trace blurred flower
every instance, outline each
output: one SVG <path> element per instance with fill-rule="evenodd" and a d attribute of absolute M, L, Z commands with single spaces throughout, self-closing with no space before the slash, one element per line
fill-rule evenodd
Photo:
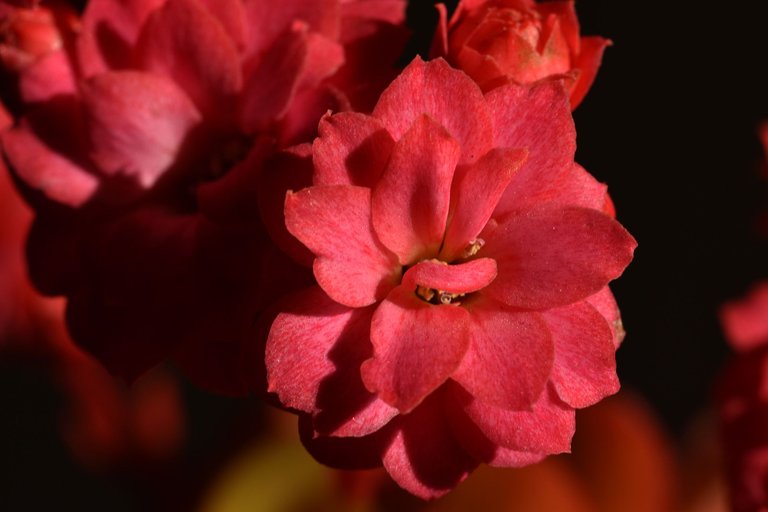
<path fill-rule="evenodd" d="M 313 270 L 319 286 L 289 297 L 270 330 L 266 355 L 269 385 L 285 405 L 310 415 L 315 441 L 352 439 L 357 444 L 369 437 L 375 453 L 350 453 L 354 465 L 380 459 L 397 483 L 426 499 L 446 493 L 481 461 L 500 466 L 521 466 L 569 449 L 574 427 L 574 409 L 591 405 L 618 389 L 614 353 L 621 336 L 618 310 L 606 285 L 629 264 L 636 241 L 612 217 L 600 211 L 606 207 L 605 189 L 573 162 L 575 136 L 566 93 L 558 82 L 542 82 L 528 87 L 511 84 L 493 90 L 484 97 L 473 82 L 440 59 L 426 64 L 416 59 L 382 95 L 371 116 L 344 113 L 324 118 L 313 146 L 314 186 L 286 195 L 285 219 L 288 230 L 314 254 Z M 343 452 L 331 454 L 331 463 L 348 464 Z"/>
<path fill-rule="evenodd" d="M 28 248 L 31 273 L 36 286 L 46 294 L 66 296 L 69 326 L 76 341 L 103 362 L 111 372 L 131 379 L 171 356 L 197 384 L 221 393 L 244 393 L 250 385 L 240 369 L 243 346 L 251 339 L 254 320 L 272 301 L 305 279 L 270 241 L 256 204 L 262 172 L 275 148 L 312 138 L 319 118 L 328 109 L 363 108 L 394 73 L 394 60 L 403 39 L 402 21 L 405 4 L 400 0 L 246 1 L 172 0 L 94 0 L 88 3 L 79 29 L 62 29 L 63 44 L 19 71 L 19 88 L 24 117 L 1 137 L 5 154 L 36 213 Z M 387 61 L 345 60 L 346 48 L 385 48 Z"/>
<path fill-rule="evenodd" d="M 718 399 L 724 455 L 729 481 L 733 510 L 737 512 L 758 511 L 768 507 L 768 283 L 757 284 L 746 298 L 726 304 L 721 308 L 721 320 L 726 337 L 737 354 L 722 373 L 718 388 Z"/>
<path fill-rule="evenodd" d="M 433 47 L 433 55 L 446 57 L 450 63 L 466 72 L 486 91 L 507 83 L 529 84 L 544 79 L 564 77 L 570 94 L 571 108 L 575 109 L 582 100 L 591 86 L 601 62 L 603 51 L 611 42 L 601 37 L 581 37 L 573 0 L 537 2 L 533 0 L 461 0 L 449 22 L 445 4 L 439 4 L 440 19 Z"/>

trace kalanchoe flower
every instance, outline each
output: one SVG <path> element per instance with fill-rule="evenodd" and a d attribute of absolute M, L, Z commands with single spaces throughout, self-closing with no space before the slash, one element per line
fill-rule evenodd
<path fill-rule="evenodd" d="M 238 370 L 240 356 L 257 314 L 303 278 L 269 240 L 256 207 L 260 174 L 271 162 L 273 149 L 311 139 L 326 109 L 365 108 L 395 72 L 394 64 L 403 33 L 404 0 L 287 0 L 92 0 L 83 14 L 81 30 L 66 43 L 22 69 L 19 76 L 19 92 L 25 108 L 19 123 L 2 135 L 3 150 L 37 215 L 29 240 L 30 267 L 35 284 L 46 293 L 68 297 L 67 319 L 76 341 L 98 357 L 112 372 L 131 379 L 171 355 L 197 383 L 219 392 L 245 392 Z M 346 57 L 346 52 L 386 46 L 381 63 Z M 366 76 L 375 63 L 375 81 Z"/>
<path fill-rule="evenodd" d="M 447 492 L 480 462 L 501 466 L 520 466 L 569 449 L 574 427 L 574 409 L 590 405 L 618 389 L 614 353 L 623 333 L 607 283 L 620 275 L 632 257 L 635 241 L 611 216 L 604 188 L 573 162 L 575 136 L 567 95 L 559 82 L 549 81 L 527 86 L 508 84 L 484 95 L 472 80 L 440 59 L 425 64 L 417 58 L 382 95 L 371 116 L 346 112 L 322 119 L 312 150 L 314 167 L 313 186 L 286 195 L 285 220 L 288 230 L 312 252 L 317 286 L 287 298 L 269 333 L 266 356 L 269 385 L 285 406 L 301 411 L 304 440 L 317 458 L 346 468 L 382 464 L 397 482 L 412 493 L 429 499 Z"/>
<path fill-rule="evenodd" d="M 731 504 L 735 512 L 751 512 L 768 508 L 768 388 L 766 384 L 768 380 L 768 283 L 759 283 L 744 299 L 725 304 L 720 311 L 721 323 L 727 339 L 737 353 L 721 376 L 718 387 L 718 402 L 723 450 L 730 490 Z"/>
<path fill-rule="evenodd" d="M 603 51 L 611 42 L 601 37 L 581 37 L 573 0 L 536 2 L 532 0 L 461 0 L 449 22 L 445 5 L 438 4 L 440 18 L 433 47 L 433 55 L 446 57 L 450 63 L 468 73 L 486 91 L 509 82 L 524 84 L 554 77 L 565 77 L 573 110 L 577 107 L 591 86 L 601 62 Z"/>

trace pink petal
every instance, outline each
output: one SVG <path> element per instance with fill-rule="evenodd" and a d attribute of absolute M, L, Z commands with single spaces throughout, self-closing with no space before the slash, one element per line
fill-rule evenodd
<path fill-rule="evenodd" d="M 446 58 L 448 55 L 448 15 L 446 6 L 442 3 L 437 3 L 434 8 L 438 11 L 438 21 L 433 38 L 430 53 L 430 57 L 441 57 Z"/>
<path fill-rule="evenodd" d="M 77 90 L 74 73 L 68 54 L 61 50 L 49 54 L 32 65 L 25 68 L 19 76 L 19 90 L 24 103 L 46 102 L 59 95 L 75 95 Z"/>
<path fill-rule="evenodd" d="M 322 81 L 335 73 L 344 62 L 344 50 L 342 46 L 335 41 L 321 35 L 314 33 L 309 33 L 307 40 L 307 57 L 300 84 L 300 88 L 315 88 Z"/>
<path fill-rule="evenodd" d="M 585 300 L 596 309 L 605 319 L 612 331 L 613 335 L 613 343 L 616 348 L 620 346 L 626 334 L 624 330 L 619 308 L 610 288 L 607 286 Z"/>
<path fill-rule="evenodd" d="M 491 120 L 488 115 L 487 107 L 477 86 L 466 74 L 450 67 L 442 58 L 425 63 L 418 56 L 403 71 L 382 94 L 373 112 L 373 116 L 381 120 L 395 140 L 401 139 L 420 116 L 427 114 L 446 129 L 459 143 L 461 150 L 460 163 L 465 164 L 474 162 L 488 151 L 492 146 Z M 522 144 L 496 144 L 500 146 L 522 147 Z"/>
<path fill-rule="evenodd" d="M 450 265 L 434 260 L 421 261 L 409 269 L 403 277 L 402 285 L 412 291 L 416 290 L 417 286 L 438 290 L 446 291 L 455 294 L 466 294 L 482 289 L 495 279 L 497 272 L 496 264 L 494 260 L 487 258 L 482 258 L 459 264 Z"/>
<path fill-rule="evenodd" d="M 458 385 L 454 384 L 448 388 L 457 406 L 461 407 L 467 416 L 478 428 L 490 443 L 517 451 L 551 454 L 570 451 L 571 439 L 575 430 L 575 414 L 573 409 L 560 401 L 551 386 L 546 389 L 530 411 L 515 411 L 498 408 L 474 398 Z"/>
<path fill-rule="evenodd" d="M 130 68 L 133 64 L 133 50 L 144 22 L 151 12 L 163 5 L 166 0 L 128 0 L 117 2 L 113 0 L 93 0 L 88 3 L 83 16 L 83 27 L 78 40 L 78 56 L 81 69 L 81 75 L 87 78 L 110 69 L 114 70 Z"/>
<path fill-rule="evenodd" d="M 323 117 L 318 128 L 319 135 L 312 145 L 314 169 L 313 181 L 315 185 L 339 185 L 343 184 L 363 186 L 373 188 L 378 181 L 388 161 L 394 144 L 393 140 L 381 123 L 375 118 L 358 113 L 350 112 Z"/>
<path fill-rule="evenodd" d="M 135 179 L 143 188 L 150 188 L 176 161 L 188 136 L 201 120 L 200 114 L 186 95 L 174 83 L 163 77 L 131 71 L 105 73 L 95 77 L 82 84 L 82 94 L 93 145 L 93 158 L 105 173 L 113 175 L 125 175 Z"/>
<path fill-rule="evenodd" d="M 285 200 L 286 192 L 292 190 L 299 190 L 311 185 L 313 168 L 311 158 L 311 147 L 308 143 L 283 150 L 275 154 L 262 165 L 258 173 L 254 173 L 253 169 L 241 168 L 242 178 L 250 180 L 255 177 L 256 196 L 258 200 L 258 209 L 261 215 L 261 219 L 274 242 L 287 254 L 291 256 L 294 260 L 308 267 L 312 266 L 315 256 L 308 250 L 306 246 L 289 233 L 285 220 Z M 244 196 L 244 204 L 252 203 L 253 195 L 249 200 Z"/>
<path fill-rule="evenodd" d="M 580 32 L 578 20 L 573 1 L 550 1 L 536 4 L 536 8 L 543 17 L 551 16 L 552 15 L 557 17 L 561 31 L 567 42 L 569 47 L 574 54 L 578 54 L 580 50 Z"/>
<path fill-rule="evenodd" d="M 410 414 L 401 416 L 394 437 L 383 453 L 382 459 L 385 468 L 392 478 L 403 488 L 424 499 L 432 499 L 444 495 L 467 477 L 477 464 L 462 448 L 454 438 L 442 408 L 441 396 L 433 396 L 426 400 Z"/>
<path fill-rule="evenodd" d="M 465 252 L 485 226 L 503 193 L 515 174 L 527 157 L 526 150 L 496 148 L 490 151 L 474 164 L 469 166 L 460 166 L 457 170 L 452 185 L 450 218 L 440 254 L 441 259 L 449 261 L 466 256 Z"/>
<path fill-rule="evenodd" d="M 393 422 L 378 431 L 366 436 L 358 437 L 340 437 L 320 436 L 314 430 L 311 417 L 307 414 L 299 414 L 299 433 L 301 442 L 307 450 L 318 462 L 331 467 L 346 470 L 357 470 L 378 468 L 382 466 L 381 455 L 390 442 L 394 434 Z"/>
<path fill-rule="evenodd" d="M 293 193 L 289 191 L 286 197 L 285 208 L 286 225 L 289 231 L 315 254 L 314 271 L 318 283 L 328 295 L 336 301 L 350 307 L 363 307 L 380 300 L 396 285 L 400 277 L 400 269 L 392 254 L 377 240 L 370 224 L 370 189 L 359 187 L 338 185 L 340 186 L 312 187 Z"/>
<path fill-rule="evenodd" d="M 246 44 L 245 37 L 246 30 L 245 19 L 245 13 L 242 0 L 200 0 L 205 7 L 219 22 L 233 42 L 238 50 L 242 50 Z"/>
<path fill-rule="evenodd" d="M 551 309 L 541 313 L 554 339 L 555 355 L 551 380 L 560 398 L 565 402 L 575 408 L 583 408 L 598 402 L 605 397 L 618 391 L 619 383 L 616 373 L 615 350 L 611 329 L 603 316 L 587 302 L 583 301 L 563 308 Z"/>
<path fill-rule="evenodd" d="M 267 129 L 277 120 L 285 114 L 296 91 L 307 60 L 308 48 L 308 26 L 300 22 L 296 22 L 281 33 L 273 45 L 269 47 L 252 71 L 246 76 L 239 108 L 240 114 L 240 121 L 243 131 L 250 133 Z"/>
<path fill-rule="evenodd" d="M 605 48 L 611 45 L 611 41 L 597 36 L 585 37 L 581 39 L 581 50 L 574 62 L 574 67 L 580 71 L 577 79 L 571 91 L 571 106 L 573 110 L 579 105 L 593 83 L 600 65 Z"/>
<path fill-rule="evenodd" d="M 358 18 L 362 20 L 371 20 L 385 22 L 389 24 L 396 25 L 404 23 L 405 19 L 407 4 L 407 0 L 350 0 L 341 3 L 341 12 L 342 20 L 345 21 L 350 18 Z M 354 20 L 358 23 L 361 21 Z"/>
<path fill-rule="evenodd" d="M 636 242 L 618 222 L 595 210 L 573 207 L 544 207 L 508 215 L 496 228 L 481 234 L 486 243 L 482 250 L 484 256 L 496 259 L 499 271 L 498 278 L 482 292 L 508 305 L 531 309 L 546 309 L 570 304 L 595 293 L 621 274 L 631 260 Z"/>
<path fill-rule="evenodd" d="M 422 115 L 415 120 L 412 126 L 395 145 L 387 167 L 372 195 L 372 219 L 374 228 L 382 243 L 399 256 L 400 264 L 409 264 L 424 258 L 436 256 L 443 239 L 450 203 L 450 189 L 455 167 L 459 158 L 460 147 L 447 131 L 428 116 Z"/>
<path fill-rule="evenodd" d="M 497 467 L 523 467 L 543 460 L 549 454 L 516 450 L 493 443 L 467 415 L 461 403 L 453 394 L 457 393 L 462 397 L 466 392 L 454 383 L 449 382 L 444 396 L 443 405 L 446 417 L 455 438 L 459 443 L 475 460 Z"/>
<path fill-rule="evenodd" d="M 452 377 L 478 400 L 503 409 L 527 409 L 538 400 L 550 376 L 554 354 L 552 336 L 539 314 L 520 311 L 480 295 L 465 304 L 470 314 L 470 344 L 460 366 Z"/>
<path fill-rule="evenodd" d="M 374 356 L 363 364 L 361 370 L 363 381 L 367 388 L 378 395 L 381 399 L 407 414 L 449 378 L 459 365 L 467 349 L 469 316 L 465 309 L 454 305 L 432 305 L 418 298 L 414 292 L 400 285 L 380 304 L 373 317 L 371 328 L 371 339 L 374 349 Z"/>
<path fill-rule="evenodd" d="M 292 296 L 286 300 L 270 331 L 266 348 L 266 360 L 269 391 L 276 392 L 284 405 L 314 414 L 314 429 L 326 435 L 363 436 L 376 431 L 398 414 L 397 409 L 389 406 L 365 389 L 360 377 L 360 364 L 373 354 L 369 339 L 370 323 L 374 307 L 351 309 L 334 302 L 319 288 L 315 287 Z"/>
<path fill-rule="evenodd" d="M 766 344 L 768 340 L 768 283 L 758 283 L 749 293 L 746 297 L 740 300 L 729 302 L 722 306 L 719 313 L 723 330 L 730 345 L 738 351 L 746 352 Z"/>
<path fill-rule="evenodd" d="M 339 25 L 339 0 L 316 0 L 309 2 L 305 0 L 285 0 L 278 3 L 261 0 L 243 0 L 248 32 L 247 55 L 257 55 L 271 45 L 281 32 L 291 25 L 294 21 L 299 20 L 312 31 L 334 39 L 338 36 Z"/>
<path fill-rule="evenodd" d="M 571 170 L 575 150 L 576 135 L 566 92 L 559 82 L 544 81 L 528 86 L 511 84 L 491 90 L 486 96 L 495 127 L 495 146 L 523 148 L 528 150 L 528 159 L 511 182 L 500 201 L 494 216 L 498 217 L 510 211 L 522 209 L 539 203 L 557 191 L 563 177 Z"/>
<path fill-rule="evenodd" d="M 99 180 L 85 165 L 69 155 L 63 154 L 48 145 L 45 140 L 41 140 L 31 127 L 29 121 L 25 119 L 16 127 L 5 131 L 0 135 L 5 153 L 17 176 L 29 187 L 40 192 L 50 200 L 72 207 L 82 206 L 93 197 L 99 186 Z M 69 142 L 70 133 L 64 131 L 59 135 L 63 142 Z"/>
<path fill-rule="evenodd" d="M 163 75 L 173 80 L 188 94 L 205 118 L 217 120 L 219 125 L 224 125 L 234 109 L 234 101 L 242 86 L 242 80 L 239 56 L 234 43 L 217 19 L 195 0 L 168 0 L 163 7 L 156 10 L 148 17 L 138 41 L 136 50 L 139 67 L 145 70 Z"/>

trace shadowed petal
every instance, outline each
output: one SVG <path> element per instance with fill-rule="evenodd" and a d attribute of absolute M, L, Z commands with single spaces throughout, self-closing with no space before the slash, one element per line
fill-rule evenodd
<path fill-rule="evenodd" d="M 636 242 L 620 224 L 606 215 L 594 210 L 576 207 L 544 207 L 509 216 L 487 234 L 480 234 L 486 240 L 483 255 L 496 259 L 499 270 L 498 278 L 483 291 L 495 299 L 510 305 L 530 309 L 546 309 L 570 304 L 595 293 L 621 274 L 631 260 Z"/>
<path fill-rule="evenodd" d="M 397 255 L 401 264 L 407 264 L 437 254 L 444 234 L 450 203 L 450 188 L 456 164 L 459 158 L 460 147 L 445 129 L 428 116 L 422 115 L 417 118 L 411 127 L 395 145 L 389 162 L 372 195 L 372 219 L 374 228 L 381 242 Z"/>
<path fill-rule="evenodd" d="M 118 2 L 111 0 L 90 0 L 83 15 L 83 28 L 77 41 L 78 58 L 82 75 L 87 78 L 110 69 L 116 70 L 129 68 L 133 65 L 134 47 L 144 22 L 152 12 L 163 5 L 166 0 L 125 0 Z"/>
<path fill-rule="evenodd" d="M 3 132 L 1 136 L 4 151 L 11 165 L 18 176 L 29 187 L 39 191 L 53 201 L 72 207 L 82 206 L 94 195 L 99 185 L 98 178 L 77 163 L 49 147 L 37 137 L 25 119 L 19 126 Z"/>
<path fill-rule="evenodd" d="M 382 299 L 396 284 L 400 276 L 400 269 L 393 256 L 376 238 L 370 224 L 370 188 L 338 185 L 323 187 L 310 187 L 295 193 L 287 192 L 285 205 L 286 227 L 295 236 L 315 254 L 314 272 L 320 286 L 337 302 L 352 307 L 363 307 Z"/>
<path fill-rule="evenodd" d="M 312 145 L 314 170 L 313 184 L 318 185 L 330 185 L 345 184 L 362 186 L 373 188 L 378 181 L 390 157 L 395 142 L 378 119 L 355 112 L 347 112 L 321 118 L 318 129 L 319 135 Z"/>
<path fill-rule="evenodd" d="M 374 349 L 374 357 L 363 364 L 361 369 L 363 380 L 367 388 L 404 413 L 413 409 L 448 378 L 459 365 L 468 345 L 467 333 L 469 320 L 467 311 L 455 305 L 432 305 L 418 298 L 414 292 L 402 286 L 397 286 L 379 306 L 374 315 L 371 326 L 371 339 Z"/>
<path fill-rule="evenodd" d="M 411 413 L 400 417 L 394 437 L 383 453 L 382 460 L 387 471 L 398 484 L 410 492 L 424 499 L 431 499 L 444 495 L 465 478 L 476 467 L 477 462 L 470 457 L 456 441 L 443 411 L 442 401 L 439 393 L 430 397 Z"/>
<path fill-rule="evenodd" d="M 538 400 L 549 378 L 554 355 L 552 338 L 546 325 L 539 314 L 519 311 L 480 294 L 480 296 L 467 302 L 465 306 L 470 313 L 470 345 L 459 368 L 452 377 L 476 398 L 491 405 L 507 409 L 527 409 Z"/>
<path fill-rule="evenodd" d="M 464 263 L 455 265 L 448 265 L 439 261 L 431 260 L 420 262 L 409 269 L 403 277 L 403 286 L 413 291 L 418 286 L 445 291 L 456 294 L 464 294 L 473 292 L 484 288 L 497 276 L 496 262 L 488 258 L 481 258 Z"/>
<path fill-rule="evenodd" d="M 150 188 L 176 160 L 186 138 L 201 119 L 200 114 L 186 95 L 172 81 L 159 76 L 130 71 L 105 73 L 97 76 L 83 84 L 82 93 L 93 145 L 93 158 L 107 174 L 122 174 L 135 178 L 142 187 Z"/>
<path fill-rule="evenodd" d="M 580 72 L 571 92 L 571 103 L 572 109 L 575 109 L 581 102 L 594 81 L 599 67 L 601 63 L 604 51 L 611 43 L 611 41 L 598 36 L 582 37 L 580 52 L 573 64 Z"/>
<path fill-rule="evenodd" d="M 576 408 L 582 408 L 596 403 L 606 396 L 615 393 L 619 388 L 619 382 L 616 374 L 615 349 L 613 342 L 613 334 L 605 318 L 587 302 L 583 301 L 566 307 L 547 310 L 542 315 L 552 335 L 555 346 L 555 356 L 551 380 L 559 396 L 563 401 Z"/>
<path fill-rule="evenodd" d="M 382 466 L 381 455 L 386 447 L 391 441 L 394 431 L 391 427 L 392 422 L 376 432 L 366 436 L 358 437 L 342 437 L 320 436 L 314 431 L 311 415 L 299 413 L 299 433 L 301 442 L 310 454 L 319 462 L 331 467 L 347 470 L 357 470 L 377 468 Z"/>
<path fill-rule="evenodd" d="M 266 348 L 266 360 L 269 391 L 276 392 L 284 405 L 314 414 L 314 429 L 326 435 L 351 436 L 367 435 L 379 429 L 399 412 L 365 390 L 360 377 L 359 365 L 373 354 L 369 338 L 370 322 L 374 307 L 350 309 L 333 301 L 318 287 L 297 293 L 286 300 L 270 331 Z"/>
<path fill-rule="evenodd" d="M 464 256 L 464 251 L 483 229 L 495 208 L 504 191 L 527 157 L 527 150 L 496 148 L 487 153 L 473 165 L 458 167 L 452 186 L 450 219 L 441 251 L 441 259 L 448 261 Z"/>
<path fill-rule="evenodd" d="M 553 454 L 570 451 L 571 439 L 575 430 L 575 413 L 573 409 L 560 401 L 550 385 L 529 411 L 514 411 L 502 409 L 472 398 L 474 397 L 454 382 L 448 389 L 459 406 L 492 444 L 501 446 L 517 451 Z"/>
<path fill-rule="evenodd" d="M 195 0 L 168 0 L 165 5 L 151 14 L 145 24 L 137 44 L 137 57 L 140 67 L 150 72 L 162 74 L 174 80 L 189 96 L 207 119 L 215 119 L 222 125 L 232 114 L 233 102 L 242 85 L 240 59 L 233 41 L 216 18 Z"/>
<path fill-rule="evenodd" d="M 373 116 L 380 118 L 395 140 L 400 139 L 419 116 L 426 114 L 433 118 L 449 132 L 459 143 L 461 147 L 460 163 L 464 164 L 474 162 L 488 151 L 492 144 L 491 121 L 488 115 L 487 107 L 477 86 L 465 73 L 451 68 L 442 58 L 424 63 L 418 56 L 382 94 L 373 112 Z M 501 146 L 521 147 L 523 144 L 497 144 Z"/>

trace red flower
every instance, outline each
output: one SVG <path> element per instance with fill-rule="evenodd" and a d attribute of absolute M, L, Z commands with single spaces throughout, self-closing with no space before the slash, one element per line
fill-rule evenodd
<path fill-rule="evenodd" d="M 728 341 L 737 352 L 736 357 L 729 363 L 720 379 L 718 387 L 718 401 L 724 457 L 729 481 L 732 507 L 735 512 L 751 512 L 768 507 L 768 388 L 766 384 L 768 380 L 768 283 L 761 283 L 755 287 L 745 299 L 725 304 L 721 310 L 721 322 Z"/>
<path fill-rule="evenodd" d="M 402 39 L 403 0 L 347 1 L 92 0 L 86 7 L 80 32 L 60 48 L 22 70 L 18 85 L 26 108 L 19 124 L 2 135 L 3 149 L 37 214 L 29 242 L 30 267 L 36 285 L 46 293 L 66 296 L 69 325 L 76 340 L 103 361 L 111 371 L 131 379 L 170 355 L 200 384 L 221 392 L 244 392 L 246 386 L 238 369 L 244 342 L 250 338 L 254 318 L 281 293 L 303 280 L 268 239 L 256 205 L 261 172 L 276 146 L 312 139 L 319 119 L 328 108 L 365 107 L 371 95 L 377 95 L 385 76 L 393 74 L 396 46 Z M 390 61 L 376 62 L 376 81 L 365 78 L 374 63 L 345 59 L 346 47 L 354 57 L 360 46 L 374 48 L 388 42 Z"/>
<path fill-rule="evenodd" d="M 558 82 L 542 82 L 529 87 L 510 84 L 483 95 L 473 82 L 440 59 L 426 64 L 416 59 L 382 95 L 371 116 L 344 113 L 324 118 L 313 146 L 314 185 L 285 197 L 286 228 L 314 254 L 313 270 L 318 286 L 290 297 L 271 328 L 266 353 L 269 386 L 286 406 L 305 412 L 305 428 L 316 455 L 341 466 L 382 463 L 399 485 L 424 498 L 446 493 L 480 461 L 503 466 L 523 465 L 569 449 L 575 409 L 589 405 L 618 390 L 613 354 L 620 337 L 617 309 L 606 284 L 620 275 L 632 257 L 635 241 L 617 222 L 600 210 L 607 207 L 605 189 L 573 162 L 575 136 L 566 93 Z M 348 460 L 340 446 L 347 437 L 354 447 Z"/>
<path fill-rule="evenodd" d="M 438 4 L 440 18 L 433 51 L 436 56 L 444 56 L 455 66 L 465 71 L 486 91 L 509 82 L 526 84 L 544 79 L 567 76 L 567 85 L 573 110 L 581 102 L 594 80 L 605 48 L 611 42 L 601 37 L 581 37 L 573 0 L 536 3 L 532 0 L 462 0 L 449 22 L 444 4 Z"/>

